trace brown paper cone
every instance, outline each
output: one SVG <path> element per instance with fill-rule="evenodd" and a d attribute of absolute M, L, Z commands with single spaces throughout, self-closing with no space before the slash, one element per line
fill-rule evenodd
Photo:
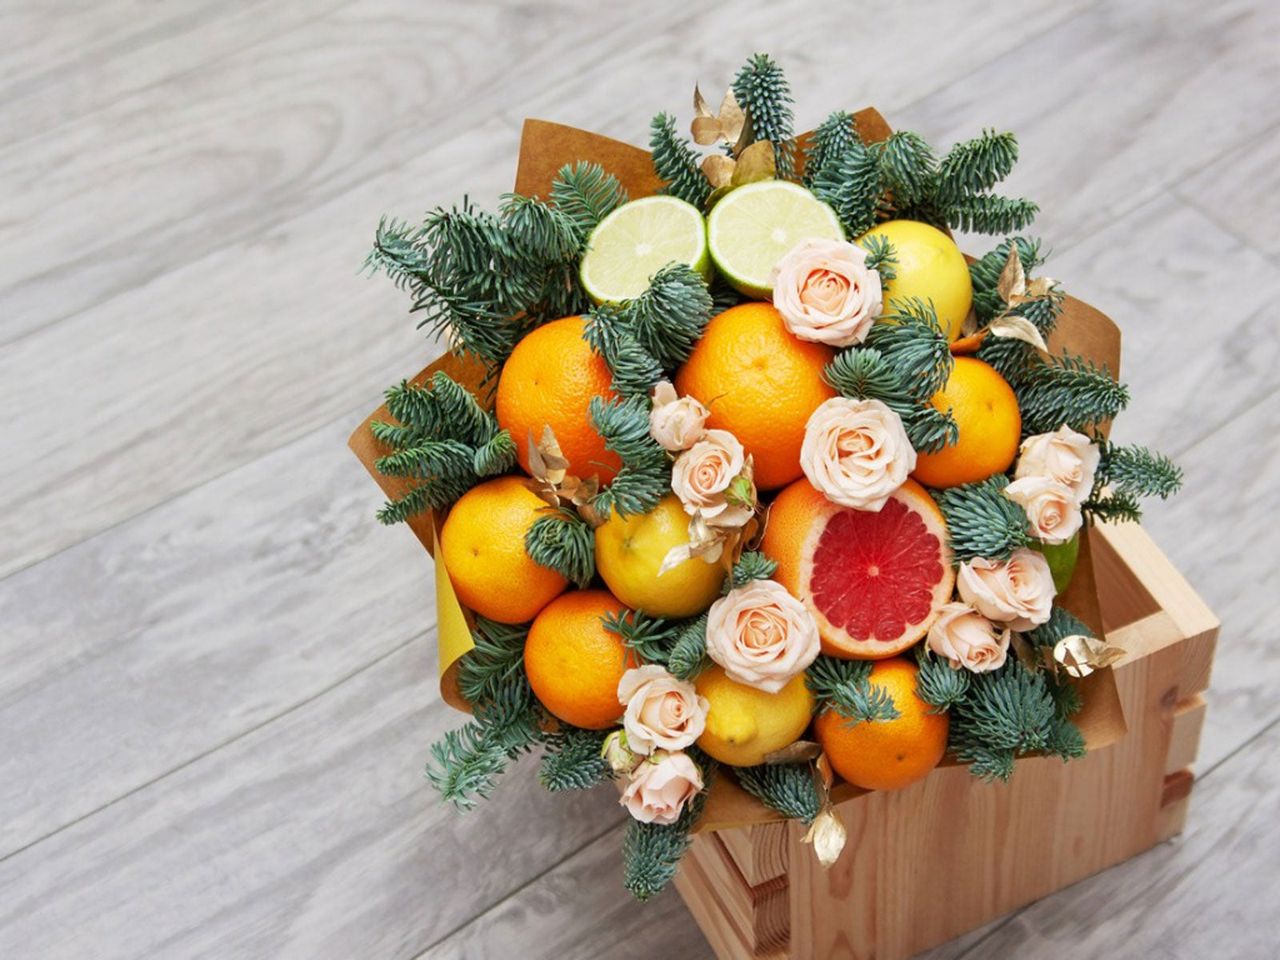
<path fill-rule="evenodd" d="M 633 199 L 654 194 L 661 184 L 654 174 L 647 150 L 579 129 L 530 118 L 524 123 L 515 187 L 517 193 L 546 197 L 561 166 L 583 160 L 595 162 L 618 178 Z M 1048 346 L 1057 354 L 1064 346 L 1119 375 L 1120 331 L 1110 319 L 1084 302 L 1067 296 L 1062 315 Z M 456 689 L 456 661 L 473 646 L 468 626 L 471 614 L 461 607 L 448 577 L 437 560 L 437 595 L 441 693 L 446 702 L 463 710 L 469 708 Z M 1114 742 L 1126 732 L 1124 718 L 1111 669 L 1103 669 L 1080 682 L 1086 705 L 1077 719 L 1090 751 Z M 714 829 L 784 819 L 743 791 L 730 776 L 720 776 L 712 789 L 702 821 Z M 1090 543 L 1092 534 L 1084 533 L 1075 576 L 1061 603 L 1102 636 L 1102 626 Z M 370 434 L 371 421 L 390 418 L 384 405 L 370 415 L 352 435 L 348 444 L 389 498 L 407 492 L 403 480 L 379 474 L 373 462 L 387 452 Z M 491 408 L 491 397 L 480 389 L 485 370 L 476 362 L 447 353 L 413 378 L 420 383 L 440 369 L 475 393 L 480 401 Z M 856 113 L 859 133 L 866 142 L 878 142 L 890 136 L 891 128 L 873 107 Z M 410 519 L 409 526 L 430 553 L 434 550 L 438 518 L 429 512 Z M 845 783 L 833 789 L 833 799 L 840 801 L 866 792 Z M 808 132 L 797 139 L 803 146 L 812 135 Z"/>

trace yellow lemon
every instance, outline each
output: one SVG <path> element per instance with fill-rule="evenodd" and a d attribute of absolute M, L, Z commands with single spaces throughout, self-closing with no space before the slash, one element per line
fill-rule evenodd
<path fill-rule="evenodd" d="M 782 748 L 799 739 L 809 725 L 814 702 L 803 675 L 797 675 L 775 695 L 728 679 L 721 666 L 713 666 L 703 671 L 696 680 L 697 692 L 709 702 L 705 731 L 697 742 L 699 747 L 715 759 L 734 766 L 753 766 L 761 763 L 766 755 Z"/>
<path fill-rule="evenodd" d="M 860 241 L 873 236 L 882 236 L 892 244 L 897 263 L 892 265 L 896 277 L 884 286 L 885 314 L 894 309 L 895 302 L 914 297 L 933 304 L 939 321 L 951 341 L 956 340 L 972 303 L 972 285 L 967 263 L 957 245 L 945 233 L 925 223 L 908 220 L 891 220 L 883 223 L 864 234 Z"/>
<path fill-rule="evenodd" d="M 595 532 L 595 549 L 597 569 L 612 593 L 626 606 L 653 616 L 672 618 L 688 617 L 703 612 L 719 595 L 725 574 L 722 566 L 697 557 L 689 559 L 659 576 L 659 570 L 672 547 L 687 545 L 689 519 L 675 494 L 669 494 L 647 513 L 621 517 L 615 512 Z"/>

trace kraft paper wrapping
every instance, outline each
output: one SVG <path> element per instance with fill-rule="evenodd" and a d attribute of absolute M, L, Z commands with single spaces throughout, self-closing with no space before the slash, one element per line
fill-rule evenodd
<path fill-rule="evenodd" d="M 524 195 L 548 197 L 554 177 L 563 165 L 581 160 L 594 161 L 620 180 L 632 199 L 654 194 L 661 184 L 654 174 L 647 150 L 573 127 L 527 118 L 523 129 L 514 190 Z M 1069 295 L 1049 345 L 1054 354 L 1069 346 L 1071 351 L 1106 366 L 1114 376 L 1119 376 L 1120 332 L 1108 316 Z M 470 708 L 457 690 L 456 669 L 459 658 L 473 648 L 469 625 L 471 614 L 462 607 L 442 562 L 435 562 L 440 686 L 444 700 L 462 711 Z M 1102 748 L 1124 736 L 1126 725 L 1111 669 L 1104 669 L 1079 682 L 1086 705 L 1075 719 L 1090 750 Z M 749 796 L 727 775 L 716 779 L 698 829 L 717 829 L 780 820 L 781 816 Z M 1074 580 L 1059 601 L 1101 636 L 1103 632 L 1092 555 L 1092 531 L 1084 532 Z M 373 438 L 368 425 L 374 420 L 391 420 L 385 405 L 372 413 L 350 437 L 349 446 L 389 498 L 405 494 L 407 481 L 379 474 L 373 461 L 388 452 Z M 484 369 L 478 362 L 446 353 L 412 379 L 420 383 L 441 370 L 474 392 L 485 406 L 492 408 L 491 385 L 484 386 Z M 874 107 L 856 113 L 859 134 L 869 143 L 886 139 L 892 130 Z M 429 512 L 410 519 L 410 528 L 433 557 L 441 518 Z M 832 794 L 838 801 L 864 792 L 843 783 Z M 802 145 L 810 134 L 800 136 Z"/>

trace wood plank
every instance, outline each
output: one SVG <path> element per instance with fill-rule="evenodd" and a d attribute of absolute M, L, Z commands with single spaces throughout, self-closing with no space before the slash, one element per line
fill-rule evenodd
<path fill-rule="evenodd" d="M 280 41 L 279 57 L 249 51 L 227 78 L 216 70 L 199 87 L 210 99 L 187 104 L 160 91 L 162 111 L 181 109 L 176 132 L 160 126 L 140 103 L 134 116 L 101 115 L 96 134 L 71 124 L 41 157 L 24 156 L 21 177 L 4 176 L 6 190 L 25 204 L 6 235 L 24 238 L 0 260 L 13 266 L 5 318 L 65 319 L 11 343 L 0 353 L 0 409 L 24 412 L 0 422 L 0 442 L 8 449 L 41 451 L 41 457 L 0 463 L 0 575 L 16 570 L 233 468 L 373 399 L 381 386 L 424 365 L 431 354 L 404 319 L 404 299 L 386 284 L 365 285 L 351 279 L 382 210 L 410 211 L 462 194 L 491 198 L 510 185 L 520 116 L 541 113 L 642 141 L 648 112 L 638 98 L 667 107 L 686 102 L 693 63 L 729 77 L 720 49 L 749 49 L 776 6 L 760 1 L 730 9 L 723 5 L 674 17 L 690 40 L 672 47 L 660 33 L 636 39 L 607 7 L 588 19 L 566 9 L 552 27 L 570 22 L 596 39 L 584 59 L 580 32 L 562 31 L 540 45 L 538 29 L 515 31 L 534 45 L 520 69 L 474 97 L 474 110 L 453 109 L 452 94 L 467 95 L 452 69 L 437 80 L 451 115 L 467 119 L 438 123 L 421 107 L 422 75 L 412 69 L 422 56 L 434 65 L 469 59 L 466 48 L 422 51 L 418 35 L 391 21 L 368 47 L 335 66 L 322 50 L 307 54 L 298 37 Z M 1042 2 L 1043 18 L 1000 7 L 981 26 L 969 14 L 983 6 L 975 0 L 947 8 L 956 29 L 931 39 L 916 52 L 931 59 L 930 72 L 875 44 L 864 67 L 893 66 L 884 76 L 890 105 L 926 93 L 930 85 L 971 66 L 971 51 L 954 41 L 994 27 L 1000 43 L 989 48 L 995 57 L 1074 8 Z M 842 74 L 827 69 L 845 42 L 821 18 L 798 18 L 793 42 L 809 44 L 804 57 L 777 52 L 795 66 L 793 79 L 815 117 L 849 101 Z M 362 82 L 363 70 L 384 71 L 408 43 L 402 91 L 408 102 Z M 326 90 L 337 102 L 334 113 L 306 110 Z M 353 27 L 344 24 L 332 42 L 347 51 Z M 89 149 L 110 129 L 110 156 Z M 29 273 L 38 286 L 13 289 Z M 485 34 L 484 55 L 498 57 Z"/>
<path fill-rule="evenodd" d="M 1219 224 L 1276 260 L 1280 260 L 1280 238 L 1272 226 L 1280 220 L 1280 124 L 1276 124 L 1250 142 L 1209 164 L 1177 186 L 1174 191 L 1186 201 L 1202 210 Z"/>
<path fill-rule="evenodd" d="M 1023 157 L 1005 192 L 1027 195 L 1040 202 L 1043 210 L 1032 232 L 1059 248 L 1088 239 L 1118 215 L 1131 210 L 1193 172 L 1249 142 L 1280 120 L 1280 106 L 1270 92 L 1280 85 L 1280 60 L 1273 55 L 1273 39 L 1280 28 L 1280 7 L 1241 0 L 1207 6 L 1188 0 L 1166 3 L 1101 3 L 1054 29 L 1041 43 L 1027 44 L 951 84 L 911 108 L 899 121 L 943 141 L 972 136 L 976 124 L 992 125 L 1017 132 Z"/>
<path fill-rule="evenodd" d="M 64 958 L 211 957 L 228 958 L 409 957 L 512 893 L 602 833 L 611 833 L 624 816 L 611 789 L 554 796 L 536 785 L 536 763 L 521 763 L 482 810 L 464 817 L 440 803 L 419 774 L 429 741 L 461 719 L 431 693 L 425 640 L 391 653 L 333 691 L 0 864 L 0 957 Z M 623 904 L 612 846 L 616 875 L 598 894 Z M 571 940 L 582 936 L 580 926 L 563 932 Z"/>

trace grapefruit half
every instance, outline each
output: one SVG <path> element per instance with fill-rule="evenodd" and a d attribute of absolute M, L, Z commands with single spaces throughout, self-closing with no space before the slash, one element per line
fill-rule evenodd
<path fill-rule="evenodd" d="M 831 503 L 804 478 L 781 490 L 771 508 L 761 549 L 779 564 L 775 578 L 807 606 L 818 624 L 824 653 L 851 659 L 884 659 L 908 649 L 926 633 L 942 605 L 951 599 L 955 578 L 944 517 L 922 486 L 908 479 L 877 512 L 857 510 Z"/>

